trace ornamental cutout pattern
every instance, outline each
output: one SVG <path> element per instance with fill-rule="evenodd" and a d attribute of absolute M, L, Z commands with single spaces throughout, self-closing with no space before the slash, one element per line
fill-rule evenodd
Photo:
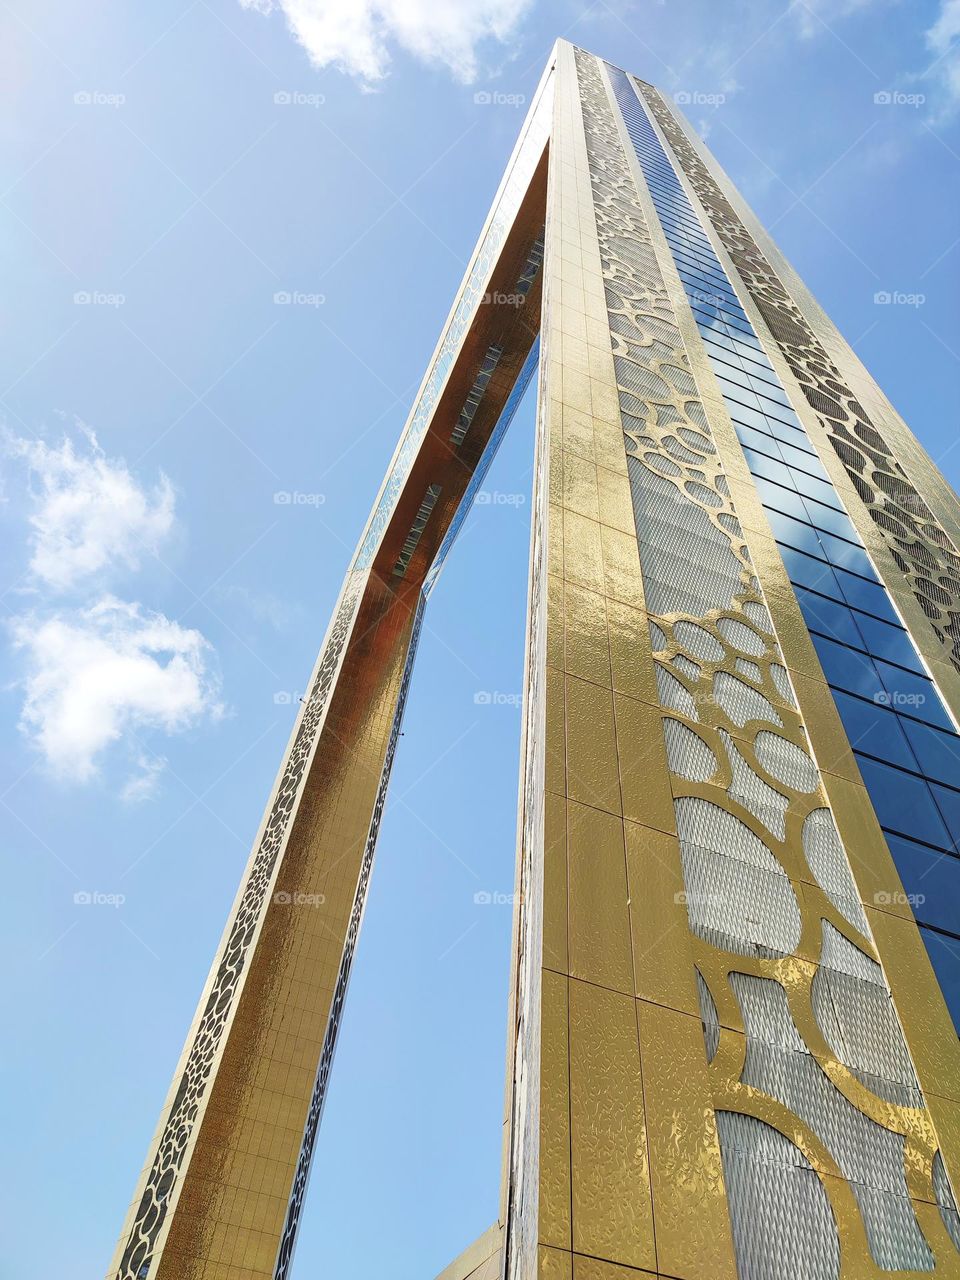
<path fill-rule="evenodd" d="M 766 323 L 897 564 L 902 571 L 954 667 L 960 672 L 960 552 L 912 483 L 888 443 L 844 381 L 843 376 L 725 196 L 656 89 L 640 80 L 635 81 Z"/>
<path fill-rule="evenodd" d="M 686 907 L 697 969 L 706 1048 L 740 1280 L 782 1280 L 785 1248 L 805 1280 L 898 1273 L 956 1273 L 957 1253 L 936 1138 L 809 742 L 667 294 L 595 58 L 576 52 L 621 414 L 684 875 Z"/>

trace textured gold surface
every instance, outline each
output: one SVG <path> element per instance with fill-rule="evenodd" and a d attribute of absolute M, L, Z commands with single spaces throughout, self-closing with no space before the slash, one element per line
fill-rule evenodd
<path fill-rule="evenodd" d="M 652 1188 L 656 1217 L 656 1262 L 663 1273 L 691 1280 L 710 1275 L 711 1280 L 736 1280 L 732 1246 L 711 1093 L 704 1074 L 705 1054 L 699 1014 L 695 1017 L 640 1000 L 637 1007 L 641 1048 L 644 1062 L 644 1090 Z"/>
<path fill-rule="evenodd" d="M 572 976 L 633 995 L 633 971 L 623 830 L 623 823 L 619 817 L 569 801 L 567 807 L 568 829 L 569 901 L 569 971 Z"/>
<path fill-rule="evenodd" d="M 573 1280 L 643 1280 L 643 1276 L 652 1277 L 655 1273 L 618 1265 L 598 1259 L 575 1255 L 573 1261 Z"/>
<path fill-rule="evenodd" d="M 700 797 L 731 813 L 775 854 L 789 876 L 801 933 L 790 957 L 760 959 L 728 955 L 698 937 L 692 941 L 697 963 L 715 1002 L 721 1025 L 743 1029 L 726 980 L 732 970 L 774 980 L 786 991 L 792 1017 L 801 1039 L 838 1092 L 854 1107 L 876 1123 L 904 1135 L 907 1186 L 940 1274 L 954 1274 L 955 1252 L 942 1227 L 925 1208 L 932 1198 L 929 1167 L 938 1143 L 950 1146 L 950 1126 L 933 1098 L 927 1112 L 885 1102 L 861 1084 L 827 1044 L 811 1010 L 810 991 L 820 957 L 820 920 L 825 920 L 866 955 L 886 959 L 886 967 L 903 962 L 903 982 L 892 983 L 909 1043 L 922 1034 L 910 1010 L 908 988 L 916 981 L 930 996 L 941 1024 L 946 1026 L 942 1000 L 918 962 L 923 953 L 914 925 L 887 912 L 874 940 L 845 920 L 811 874 L 799 845 L 799 827 L 808 813 L 825 803 L 819 787 L 796 790 L 768 772 L 755 746 L 764 718 L 731 723 L 714 699 L 698 695 L 704 667 L 702 655 L 686 650 L 683 669 L 673 665 L 673 655 L 681 652 L 672 616 L 656 620 L 667 641 L 661 660 L 690 706 L 680 718 L 714 760 L 714 775 L 701 781 L 673 777 L 675 795 Z M 806 670 L 792 682 L 799 698 L 802 721 L 757 666 L 756 653 L 767 647 L 758 636 L 759 650 L 747 647 L 778 735 L 805 751 L 807 729 L 826 792 L 860 785 L 856 768 L 752 484 L 686 307 L 684 294 L 659 228 L 653 234 L 672 303 L 685 316 L 681 329 L 698 387 L 703 392 L 723 468 L 732 478 L 716 492 L 729 495 L 744 535 L 743 564 L 758 572 L 788 668 Z M 772 1098 L 741 1084 L 744 1038 L 733 1031 L 721 1031 L 719 1049 L 710 1069 L 713 1105 L 754 1115 L 789 1136 L 820 1172 L 840 1228 L 843 1275 L 876 1275 L 851 1188 L 811 1129 Z M 787 804 L 784 830 L 777 840 L 753 812 L 733 800 L 726 745 L 731 742 L 755 780 Z M 899 884 L 884 846 L 881 853 L 843 827 L 841 836 L 855 864 L 872 864 L 871 884 L 886 879 L 888 894 Z M 637 422 L 639 398 L 631 395 L 632 431 L 647 465 L 661 433 L 660 419 Z M 733 655 L 712 614 L 695 620 L 720 641 L 716 669 L 734 675 Z M 914 963 L 909 963 L 905 946 L 884 948 L 881 934 L 913 929 Z M 643 1069 L 651 1135 L 662 1113 L 654 1105 L 649 1068 Z M 662 453 L 661 475 L 679 473 L 676 450 L 671 460 Z M 665 421 L 675 423 L 690 406 L 671 406 Z M 596 186 L 613 179 L 607 155 Z M 638 362 L 646 353 L 633 337 L 629 356 Z M 631 299 L 632 313 L 616 298 L 630 320 L 645 306 Z M 655 308 L 656 286 L 648 282 L 646 307 Z M 956 1061 L 956 1039 L 942 1048 Z M 655 1145 L 650 1136 L 656 1205 Z M 614 223 L 624 207 L 622 199 L 610 216 Z M 661 308 L 655 336 L 664 337 Z M 685 358 L 673 357 L 673 366 L 684 366 Z M 633 179 L 644 186 L 636 164 Z M 861 883 L 860 902 L 869 901 Z M 673 1272 L 660 1256 L 660 1269 Z M 754 623 L 741 615 L 738 625 Z"/>
<path fill-rule="evenodd" d="M 693 957 L 687 924 L 679 846 L 675 836 L 627 821 L 625 831 L 636 995 L 643 1000 L 700 1017 L 695 983 Z M 644 1041 L 642 1047 L 645 1062 L 650 1054 L 669 1047 Z M 668 784 L 665 776 L 648 780 L 650 788 L 665 788 Z M 692 1087 L 697 1088 L 696 1072 L 691 1072 Z"/>
<path fill-rule="evenodd" d="M 571 1186 L 568 1007 L 567 977 L 545 970 L 542 979 L 540 1129 L 539 1231 L 541 1242 L 569 1250 L 571 1241 Z"/>
<path fill-rule="evenodd" d="M 572 799 L 617 815 L 621 814 L 621 804 L 613 694 L 608 689 L 568 676 L 565 683 L 566 702 L 567 793 Z"/>
<path fill-rule="evenodd" d="M 573 1280 L 572 1268 L 573 1262 L 572 1254 L 548 1247 L 542 1246 L 538 1249 L 537 1268 L 538 1280 Z"/>
<path fill-rule="evenodd" d="M 654 826 L 669 832 L 675 829 L 672 805 L 664 787 L 651 785 L 652 781 L 663 777 L 667 770 L 660 715 L 656 708 L 616 693 L 615 698 L 618 750 L 623 811 L 625 819 Z"/>
<path fill-rule="evenodd" d="M 403 667 L 405 636 L 401 633 L 391 661 L 383 650 L 376 669 L 377 685 L 366 703 L 336 695 L 328 716 L 328 746 L 319 748 L 260 938 L 217 1070 L 157 1271 L 158 1280 L 200 1280 L 214 1263 L 272 1276 L 330 1006 L 335 978 Z M 349 754 L 340 744 L 352 742 Z"/>
<path fill-rule="evenodd" d="M 500 1223 L 496 1223 L 476 1240 L 437 1276 L 435 1280 L 500 1280 L 502 1269 L 503 1228 Z"/>
<path fill-rule="evenodd" d="M 562 46 L 558 66 L 559 131 L 552 144 L 556 202 L 548 218 L 542 347 L 547 371 L 544 409 L 550 453 L 545 709 L 547 741 L 542 953 L 542 983 L 540 1078 L 540 1276 L 594 1277 L 656 1274 L 653 1203 L 646 1163 L 642 1072 L 649 1066 L 664 1076 L 672 1069 L 673 1047 L 655 1036 L 642 1052 L 637 1033 L 635 991 L 697 1009 L 689 945 L 683 912 L 675 897 L 682 883 L 663 743 L 613 365 L 582 122 L 570 46 Z M 569 1058 L 561 1059 L 557 983 L 569 988 Z M 558 888 L 560 803 L 566 806 L 566 896 Z M 570 1089 L 566 1132 L 557 1108 Z M 561 1205 L 565 1184 L 573 1203 L 565 1219 Z M 700 1090 L 706 1089 L 706 1063 L 701 1049 Z M 623 822 L 621 809 L 645 825 Z"/>
<path fill-rule="evenodd" d="M 544 796 L 544 821 L 543 962 L 545 967 L 564 974 L 568 971 L 568 904 L 567 829 L 566 807 L 564 797 L 548 790 Z"/>
<path fill-rule="evenodd" d="M 614 691 L 643 702 L 657 704 L 657 694 L 652 660 L 649 655 L 649 634 L 647 616 L 644 611 L 608 598 L 605 606 L 608 623 L 610 663 Z"/>
<path fill-rule="evenodd" d="M 575 1251 L 634 1266 L 654 1269 L 655 1260 L 639 1049 L 633 998 L 582 982 L 570 980 L 570 1050 L 573 1239 Z"/>

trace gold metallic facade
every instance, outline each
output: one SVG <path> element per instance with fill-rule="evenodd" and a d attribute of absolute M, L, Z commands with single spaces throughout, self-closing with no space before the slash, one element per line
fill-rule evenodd
<path fill-rule="evenodd" d="M 625 1280 L 633 1276 L 865 1280 L 882 1275 L 960 1277 L 960 1233 L 950 1180 L 960 1175 L 960 1048 L 908 904 L 877 899 L 899 881 L 698 332 L 602 62 L 559 41 L 357 554 L 188 1041 L 109 1274 L 112 1280 L 235 1280 L 287 1276 L 424 600 L 540 332 L 540 371 L 501 1220 L 443 1274 L 443 1280 Z M 919 568 L 960 534 L 956 502 L 905 428 L 775 253 L 723 178 L 653 89 L 636 84 L 779 374 L 949 705 L 960 708 L 949 602 L 934 616 Z M 774 321 L 777 282 L 816 365 L 820 341 L 844 406 L 889 443 L 889 463 L 874 460 L 870 491 L 837 444 L 847 427 L 810 396 L 811 377 Z M 824 1029 L 822 1010 L 835 993 L 862 994 L 898 1068 L 895 1080 L 871 1080 L 856 1047 Z M 770 1153 L 770 1186 L 783 1188 L 784 1242 L 758 1239 L 742 1208 L 755 1188 L 742 1143 Z M 881 470 L 929 503 L 901 539 L 875 492 Z M 464 403 L 492 350 L 499 352 L 466 436 L 451 442 Z M 526 309 L 481 305 L 520 281 L 530 290 Z M 304 894 L 323 899 L 324 910 L 295 910 Z M 784 1270 L 770 1271 L 769 1250 L 780 1248 Z"/>

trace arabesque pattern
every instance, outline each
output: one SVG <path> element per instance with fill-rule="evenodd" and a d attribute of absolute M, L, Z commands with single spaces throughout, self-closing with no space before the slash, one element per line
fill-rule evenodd
<path fill-rule="evenodd" d="M 887 440 L 845 382 L 844 377 L 710 173 L 655 87 L 637 80 L 637 84 L 725 247 L 843 465 L 955 668 L 960 672 L 960 552 L 910 479 Z"/>
<path fill-rule="evenodd" d="M 577 61 L 622 420 L 682 859 L 688 920 L 693 943 L 738 1266 L 745 1280 L 783 1280 L 782 1256 L 769 1248 L 770 1239 L 793 1240 L 797 1258 L 817 1259 L 817 1276 L 956 1271 L 956 1249 L 936 1209 L 934 1162 L 938 1146 L 844 850 L 833 819 L 694 379 L 622 148 L 597 62 L 579 51 Z M 779 1168 L 775 1198 L 766 1191 L 767 1167 Z"/>

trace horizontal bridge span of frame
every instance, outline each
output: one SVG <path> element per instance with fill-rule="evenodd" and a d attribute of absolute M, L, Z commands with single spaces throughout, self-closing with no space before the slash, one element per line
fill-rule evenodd
<path fill-rule="evenodd" d="M 447 553 L 537 364 L 548 152 L 554 79 L 548 66 L 350 568 L 179 1062 L 108 1276 L 110 1280 L 197 1280 L 241 1271 L 245 1277 L 287 1277 L 365 894 L 423 608 Z"/>

